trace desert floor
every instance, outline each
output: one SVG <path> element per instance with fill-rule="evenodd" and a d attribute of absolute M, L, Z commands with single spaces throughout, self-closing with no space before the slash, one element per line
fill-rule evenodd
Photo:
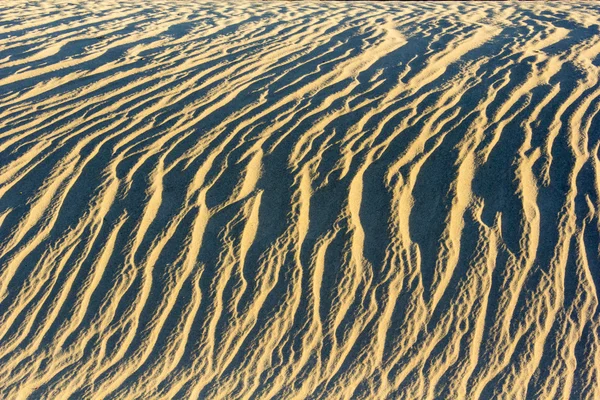
<path fill-rule="evenodd" d="M 5 399 L 138 399 L 171 398 L 232 399 L 530 399 L 600 398 L 600 113 L 600 3 L 378 3 L 258 2 L 11 0 L 0 3 L 0 398 Z"/>

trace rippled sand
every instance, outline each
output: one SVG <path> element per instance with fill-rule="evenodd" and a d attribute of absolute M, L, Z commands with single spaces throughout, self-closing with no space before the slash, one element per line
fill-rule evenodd
<path fill-rule="evenodd" d="M 600 317 L 597 298 L 600 281 L 600 5 L 558 3 L 204 3 L 189 1 L 11 1 L 0 3 L 0 398 L 5 399 L 203 398 L 212 399 L 379 399 L 600 398 Z"/>

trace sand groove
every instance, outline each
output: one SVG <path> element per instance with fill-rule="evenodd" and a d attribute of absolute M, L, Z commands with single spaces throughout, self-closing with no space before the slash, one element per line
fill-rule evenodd
<path fill-rule="evenodd" d="M 600 7 L 594 4 L 408 3 L 207 3 L 184 1 L 9 1 L 0 5 L 0 398 L 208 398 L 212 399 L 499 398 L 600 398 L 600 154 Z"/>

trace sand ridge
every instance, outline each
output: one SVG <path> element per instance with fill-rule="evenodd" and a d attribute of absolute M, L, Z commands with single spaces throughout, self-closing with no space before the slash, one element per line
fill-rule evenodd
<path fill-rule="evenodd" d="M 600 43 L 599 6 L 593 3 L 403 3 L 111 1 L 12 1 L 0 4 L 0 397 L 10 399 L 66 398 L 355 399 L 600 398 L 600 316 L 597 303 L 600 280 Z"/>

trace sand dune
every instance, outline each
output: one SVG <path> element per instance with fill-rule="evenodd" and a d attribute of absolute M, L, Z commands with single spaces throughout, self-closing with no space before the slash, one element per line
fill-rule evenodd
<path fill-rule="evenodd" d="M 540 3 L 207 3 L 188 1 L 12 1 L 0 3 L 0 396 L 4 399 L 204 398 L 211 399 L 521 399 L 600 398 L 600 152 L 600 6 L 596 4 Z"/>

